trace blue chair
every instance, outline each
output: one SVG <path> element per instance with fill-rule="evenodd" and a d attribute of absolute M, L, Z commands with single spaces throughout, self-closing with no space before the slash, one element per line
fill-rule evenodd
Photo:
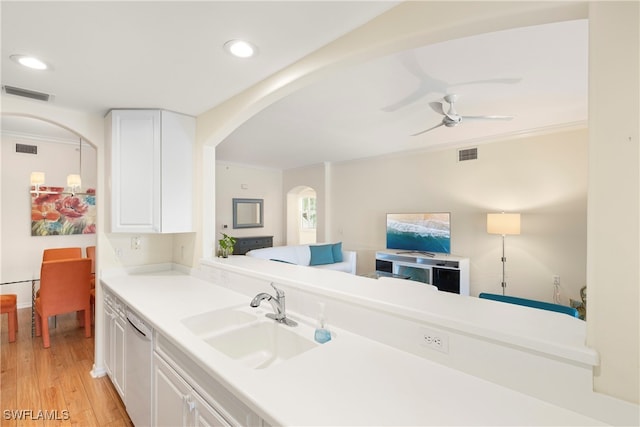
<path fill-rule="evenodd" d="M 517 297 L 507 296 L 496 294 L 484 293 L 480 293 L 479 298 L 520 305 L 524 306 L 567 314 L 574 317 L 579 318 L 579 314 L 576 308 L 562 305 L 527 299 Z"/>

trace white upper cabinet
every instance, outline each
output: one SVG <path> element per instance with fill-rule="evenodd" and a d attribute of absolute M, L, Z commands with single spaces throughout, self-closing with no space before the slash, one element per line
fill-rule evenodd
<path fill-rule="evenodd" d="M 107 150 L 111 175 L 110 189 L 111 213 L 111 232 L 136 233 L 177 233 L 193 231 L 193 157 L 195 137 L 195 117 L 160 110 L 111 110 L 107 116 L 106 131 L 106 140 L 110 145 Z"/>

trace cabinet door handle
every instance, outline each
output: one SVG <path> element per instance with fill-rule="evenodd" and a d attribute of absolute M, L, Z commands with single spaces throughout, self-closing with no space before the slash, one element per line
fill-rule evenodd
<path fill-rule="evenodd" d="M 195 408 L 195 403 L 191 398 L 190 396 L 186 395 L 184 397 L 185 404 L 186 403 L 189 409 L 189 412 L 193 412 Z"/>

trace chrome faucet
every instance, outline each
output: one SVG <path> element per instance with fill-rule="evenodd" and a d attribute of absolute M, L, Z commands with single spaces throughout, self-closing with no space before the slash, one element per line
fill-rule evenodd
<path fill-rule="evenodd" d="M 285 294 L 281 289 L 276 288 L 272 282 L 271 285 L 277 293 L 275 297 L 267 293 L 260 293 L 255 296 L 249 305 L 254 308 L 258 307 L 263 300 L 267 300 L 271 305 L 275 313 L 267 313 L 266 316 L 277 321 L 277 322 L 285 324 L 289 326 L 297 326 L 298 323 L 286 317 Z"/>

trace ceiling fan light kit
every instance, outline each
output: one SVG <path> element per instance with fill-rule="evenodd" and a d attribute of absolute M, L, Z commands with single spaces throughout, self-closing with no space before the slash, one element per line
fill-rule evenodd
<path fill-rule="evenodd" d="M 430 102 L 429 105 L 435 112 L 443 116 L 442 120 L 439 124 L 427 129 L 411 135 L 412 136 L 417 136 L 425 133 L 442 126 L 451 127 L 457 126 L 467 120 L 512 120 L 513 116 L 490 115 L 476 116 L 462 116 L 458 114 L 455 108 L 455 104 L 458 98 L 458 94 L 446 94 L 441 102 Z M 449 105 L 448 111 L 445 111 L 445 107 L 443 101 L 448 103 Z"/>

